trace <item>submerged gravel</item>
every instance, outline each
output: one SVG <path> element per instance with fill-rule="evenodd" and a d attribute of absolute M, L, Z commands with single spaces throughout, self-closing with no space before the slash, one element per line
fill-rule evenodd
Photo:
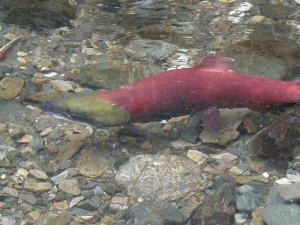
<path fill-rule="evenodd" d="M 234 67 L 239 72 L 262 75 L 280 79 L 299 79 L 299 38 L 300 32 L 299 1 L 251 1 L 219 0 L 211 1 L 171 0 L 163 2 L 154 0 L 144 1 L 91 1 L 69 1 L 68 8 L 72 12 L 76 9 L 76 17 L 64 18 L 59 13 L 63 27 L 54 27 L 47 19 L 34 24 L 26 23 L 19 26 L 4 21 L 0 23 L 1 46 L 21 34 L 23 38 L 0 65 L 0 224 L 8 225 L 101 224 L 208 224 L 298 224 L 300 212 L 299 205 L 293 201 L 299 200 L 300 161 L 299 140 L 299 110 L 296 106 L 288 112 L 281 115 L 270 110 L 263 112 L 244 110 L 222 111 L 222 133 L 213 134 L 206 130 L 197 116 L 178 117 L 163 121 L 155 121 L 145 124 L 135 124 L 143 133 L 138 134 L 127 127 L 100 128 L 93 125 L 60 120 L 42 112 L 36 104 L 55 98 L 92 89 L 110 89 L 147 77 L 165 70 L 191 67 L 209 51 L 235 58 Z M 49 10 L 53 8 L 60 1 L 49 1 Z M 46 6 L 37 0 L 34 7 Z"/>

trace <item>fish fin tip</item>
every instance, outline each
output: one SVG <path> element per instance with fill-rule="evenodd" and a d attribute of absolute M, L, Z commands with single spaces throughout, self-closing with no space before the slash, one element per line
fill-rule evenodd
<path fill-rule="evenodd" d="M 212 107 L 201 111 L 198 113 L 204 124 L 204 126 L 208 128 L 208 130 L 215 134 L 217 134 L 219 133 L 219 129 L 220 113 L 219 109 L 215 107 Z"/>
<path fill-rule="evenodd" d="M 219 109 L 215 107 L 211 107 L 211 108 L 206 109 L 199 112 L 199 115 L 202 120 L 204 124 L 208 129 L 210 131 L 214 134 L 218 134 L 220 130 L 219 129 L 220 114 L 220 110 Z"/>
<path fill-rule="evenodd" d="M 225 72 L 233 72 L 232 66 L 230 64 L 235 60 L 232 58 L 210 54 L 208 54 L 199 61 L 194 67 L 194 68 L 198 68 L 204 70 L 212 71 Z"/>

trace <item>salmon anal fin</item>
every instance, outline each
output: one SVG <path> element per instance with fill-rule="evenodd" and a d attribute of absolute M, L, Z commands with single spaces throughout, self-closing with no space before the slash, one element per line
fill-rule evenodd
<path fill-rule="evenodd" d="M 213 107 L 211 108 L 205 109 L 198 113 L 204 124 L 212 133 L 217 134 L 219 133 L 219 129 L 220 113 L 219 109 L 215 107 Z"/>

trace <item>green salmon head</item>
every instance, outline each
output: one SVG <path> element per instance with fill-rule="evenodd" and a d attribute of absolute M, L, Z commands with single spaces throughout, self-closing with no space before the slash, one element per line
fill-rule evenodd
<path fill-rule="evenodd" d="M 68 97 L 43 103 L 39 107 L 47 113 L 62 117 L 67 119 L 72 120 L 94 124 L 98 126 L 116 126 L 125 124 L 129 119 L 129 115 L 126 111 L 122 106 L 118 106 L 106 101 L 96 98 L 96 94 L 80 94 Z"/>

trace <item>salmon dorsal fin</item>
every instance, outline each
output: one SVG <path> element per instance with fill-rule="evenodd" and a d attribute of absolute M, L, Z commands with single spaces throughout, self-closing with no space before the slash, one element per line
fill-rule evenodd
<path fill-rule="evenodd" d="M 211 54 L 209 54 L 201 59 L 193 68 L 202 69 L 200 70 L 215 71 L 222 72 L 229 71 L 233 71 L 231 65 L 230 65 L 234 60 L 234 59 L 227 57 L 219 56 Z"/>

